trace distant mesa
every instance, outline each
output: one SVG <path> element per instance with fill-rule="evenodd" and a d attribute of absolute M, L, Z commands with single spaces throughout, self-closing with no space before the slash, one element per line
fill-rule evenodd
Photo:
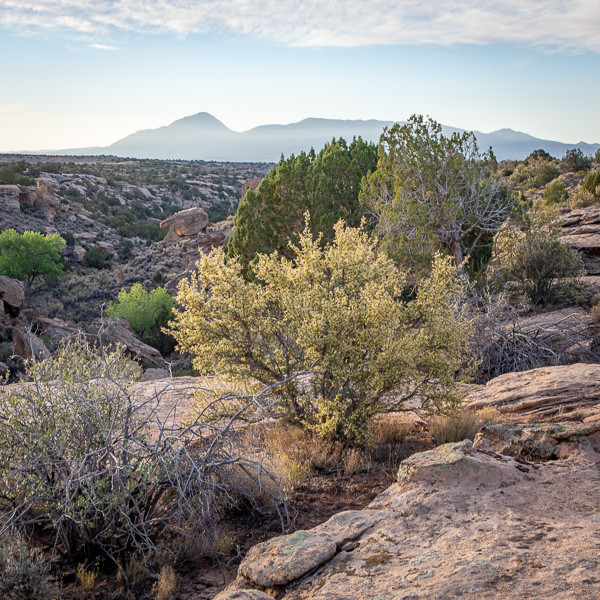
<path fill-rule="evenodd" d="M 200 112 L 159 128 L 138 131 L 119 140 L 107 147 L 84 148 L 55 151 L 47 154 L 78 155 L 112 155 L 135 158 L 245 162 L 277 162 L 282 155 L 287 156 L 314 148 L 319 149 L 333 138 L 343 138 L 350 142 L 354 136 L 360 136 L 367 141 L 377 142 L 384 128 L 392 126 L 394 121 L 364 120 L 347 120 L 310 118 L 286 125 L 264 125 L 242 132 L 235 132 L 209 113 Z M 498 159 L 523 159 L 536 149 L 543 149 L 556 157 L 562 157 L 568 149 L 579 148 L 586 154 L 593 154 L 600 148 L 600 144 L 569 144 L 536 138 L 527 134 L 508 129 L 502 129 L 491 133 L 474 132 L 481 150 L 486 150 L 491 146 Z M 462 132 L 462 129 L 444 126 L 444 133 Z"/>

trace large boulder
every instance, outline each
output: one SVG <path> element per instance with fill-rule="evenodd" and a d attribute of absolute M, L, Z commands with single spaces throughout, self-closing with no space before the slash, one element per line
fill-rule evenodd
<path fill-rule="evenodd" d="M 1 313 L 8 316 L 10 318 L 14 318 L 18 317 L 25 301 L 24 288 L 22 282 L 16 280 L 5 276 L 0 276 L 0 308 L 2 309 Z"/>
<path fill-rule="evenodd" d="M 117 317 L 109 317 L 97 319 L 91 323 L 88 333 L 94 340 L 106 346 L 114 346 L 119 345 L 124 347 L 126 354 L 132 358 L 159 368 L 165 368 L 166 362 L 158 350 L 140 341 L 132 332 L 129 324 L 126 319 Z"/>
<path fill-rule="evenodd" d="M 576 363 L 578 364 L 539 368 L 527 371 L 505 374 L 491 380 L 484 386 L 474 386 L 464 399 L 465 404 L 472 410 L 478 410 L 488 407 L 496 408 L 507 421 L 520 423 L 558 422 L 570 420 L 580 420 L 588 424 L 600 422 L 600 364 Z"/>
<path fill-rule="evenodd" d="M 201 208 L 197 207 L 193 207 L 176 213 L 170 217 L 160 222 L 160 228 L 164 230 L 169 230 L 167 235 L 164 239 L 165 243 L 175 242 L 183 238 L 188 238 L 196 236 L 205 231 L 209 221 L 207 213 Z"/>
<path fill-rule="evenodd" d="M 25 359 L 34 359 L 39 360 L 49 358 L 51 354 L 44 342 L 30 331 L 26 331 L 22 327 L 18 326 L 13 328 L 12 340 L 15 354 L 24 358 Z"/>
<path fill-rule="evenodd" d="M 83 335 L 81 331 L 75 326 L 58 319 L 53 319 L 45 317 L 38 317 L 36 321 L 37 331 L 54 341 L 62 341 L 76 339 Z"/>

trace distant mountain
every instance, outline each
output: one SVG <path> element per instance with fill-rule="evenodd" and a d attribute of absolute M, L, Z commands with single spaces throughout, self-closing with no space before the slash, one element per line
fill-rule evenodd
<path fill-rule="evenodd" d="M 88 154 L 95 155 L 108 154 L 136 158 L 203 160 L 214 160 L 238 162 L 277 162 L 282 154 L 288 156 L 313 147 L 318 151 L 329 140 L 342 137 L 349 141 L 355 136 L 374 142 L 378 141 L 384 127 L 393 125 L 394 121 L 360 120 L 343 120 L 310 118 L 287 125 L 264 125 L 242 132 L 232 131 L 212 115 L 203 112 L 178 120 L 167 126 L 139 131 L 119 140 L 110 146 L 55 151 L 50 154 Z M 474 132 L 481 150 L 485 150 L 491 146 L 498 159 L 523 159 L 533 151 L 541 148 L 560 159 L 568 149 L 579 148 L 586 154 L 594 154 L 600 145 L 583 143 L 571 144 L 539 139 L 510 129 L 503 129 L 490 133 Z M 462 132 L 462 129 L 444 126 L 444 133 Z"/>

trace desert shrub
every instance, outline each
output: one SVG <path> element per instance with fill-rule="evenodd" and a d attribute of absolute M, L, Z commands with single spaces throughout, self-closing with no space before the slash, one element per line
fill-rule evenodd
<path fill-rule="evenodd" d="M 543 197 L 546 203 L 551 204 L 563 204 L 569 199 L 569 193 L 564 182 L 555 180 L 547 185 L 543 192 Z"/>
<path fill-rule="evenodd" d="M 168 354 L 173 351 L 174 343 L 172 336 L 162 330 L 167 324 L 172 314 L 172 309 L 175 305 L 175 301 L 164 288 L 158 287 L 148 292 L 143 287 L 141 283 L 135 283 L 128 293 L 124 288 L 119 292 L 117 302 L 110 303 L 105 311 L 108 317 L 124 317 L 129 323 L 132 329 L 142 341 L 156 348 L 164 354 Z"/>
<path fill-rule="evenodd" d="M 60 234 L 63 239 L 65 240 L 66 246 L 70 247 L 74 247 L 76 242 L 76 239 L 72 233 L 68 232 L 64 232 Z"/>
<path fill-rule="evenodd" d="M 483 426 L 497 423 L 501 421 L 501 413 L 496 409 L 489 407 L 478 411 L 466 410 L 462 410 L 453 414 L 436 416 L 430 423 L 430 432 L 436 443 L 441 444 L 457 442 L 468 439 L 473 440 L 478 432 Z"/>
<path fill-rule="evenodd" d="M 597 196 L 581 186 L 570 197 L 568 203 L 568 207 L 572 209 L 580 208 L 584 208 L 598 204 L 598 196 Z"/>
<path fill-rule="evenodd" d="M 116 566 L 127 584 L 126 564 L 132 555 L 145 562 L 151 560 L 161 546 L 168 553 L 172 539 L 184 536 L 189 542 L 209 548 L 215 520 L 234 495 L 242 496 L 247 492 L 241 486 L 250 481 L 263 490 L 262 482 L 269 481 L 269 473 L 255 460 L 249 460 L 240 455 L 234 426 L 238 416 L 260 408 L 262 394 L 249 398 L 236 417 L 214 425 L 211 419 L 181 426 L 172 416 L 178 412 L 177 399 L 162 394 L 142 400 L 135 394 L 133 384 L 141 371 L 136 364 L 123 358 L 119 351 L 108 353 L 69 343 L 47 360 L 29 365 L 28 373 L 34 384 L 0 394 L 0 413 L 4 421 L 0 433 L 0 535 L 15 527 L 25 527 L 50 549 L 55 557 L 89 564 L 99 560 Z M 231 477 L 233 467 L 244 472 L 245 480 Z"/>
<path fill-rule="evenodd" d="M 363 440 L 367 435 L 367 422 L 376 413 L 391 410 L 418 393 L 425 409 L 438 410 L 454 402 L 455 375 L 464 360 L 469 326 L 456 302 L 461 289 L 452 261 L 436 256 L 430 277 L 421 285 L 413 302 L 402 302 L 401 294 L 405 280 L 388 257 L 375 251 L 375 243 L 362 230 L 346 227 L 340 220 L 335 228 L 335 240 L 323 248 L 306 228 L 293 252 L 295 259 L 261 255 L 255 267 L 256 281 L 246 283 L 240 263 L 231 258 L 226 263 L 220 250 L 200 258 L 198 275 L 181 283 L 177 299 L 183 309 L 175 312 L 172 330 L 181 350 L 195 353 L 194 367 L 205 375 L 223 375 L 234 380 L 256 381 L 263 385 L 286 382 L 274 389 L 280 413 L 290 420 L 300 422 L 323 437 L 348 443 Z M 405 391 L 393 400 L 382 400 L 387 391 L 400 388 Z M 309 374 L 301 379 L 293 378 L 300 373 Z"/>
<path fill-rule="evenodd" d="M 582 185 L 583 189 L 597 197 L 600 197 L 600 171 L 596 171 L 587 174 Z"/>
<path fill-rule="evenodd" d="M 0 537 L 0 599 L 5 600 L 51 600 L 56 597 L 56 593 L 48 581 L 48 568 L 40 551 L 30 549 L 23 537 L 13 532 L 12 535 L 6 534 Z"/>
<path fill-rule="evenodd" d="M 509 178 L 517 188 L 523 190 L 534 188 L 541 188 L 558 177 L 560 173 L 554 162 L 540 157 L 531 157 L 517 165 L 514 172 Z"/>
<path fill-rule="evenodd" d="M 84 260 L 88 267 L 92 268 L 101 269 L 106 269 L 110 268 L 111 259 L 110 254 L 104 251 L 97 247 L 92 247 L 87 249 L 84 255 Z"/>
<path fill-rule="evenodd" d="M 584 272 L 582 259 L 576 250 L 561 242 L 557 233 L 552 231 L 538 230 L 529 233 L 523 237 L 512 258 L 509 268 L 509 276 L 518 283 L 519 288 L 528 298 L 533 306 L 550 304 L 574 294 L 582 288 L 578 277 Z"/>
<path fill-rule="evenodd" d="M 576 148 L 568 149 L 560 163 L 560 167 L 566 172 L 576 172 L 589 170 L 591 166 L 591 157 L 584 155 L 580 149 Z"/>

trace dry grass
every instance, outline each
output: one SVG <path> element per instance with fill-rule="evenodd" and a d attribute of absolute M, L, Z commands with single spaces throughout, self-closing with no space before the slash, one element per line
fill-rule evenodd
<path fill-rule="evenodd" d="M 264 450 L 268 457 L 267 461 L 270 467 L 278 477 L 284 490 L 289 493 L 305 480 L 314 472 L 327 471 L 337 467 L 340 463 L 342 458 L 342 450 L 339 445 L 326 441 L 300 427 L 283 423 L 276 423 L 263 435 Z"/>
<path fill-rule="evenodd" d="M 496 409 L 490 407 L 477 411 L 461 410 L 452 415 L 434 417 L 430 423 L 430 432 L 436 443 L 441 444 L 456 442 L 468 439 L 473 440 L 481 427 L 500 422 L 502 419 L 501 413 Z"/>
<path fill-rule="evenodd" d="M 370 458 L 364 451 L 358 448 L 352 448 L 344 451 L 342 458 L 342 463 L 345 475 L 351 476 L 362 471 L 368 470 L 370 467 Z"/>
<path fill-rule="evenodd" d="M 408 420 L 405 414 L 392 413 L 388 414 L 377 415 L 372 421 L 370 425 L 370 438 L 369 451 L 372 460 L 381 463 L 391 465 L 396 465 L 399 461 L 403 444 L 413 431 L 415 425 Z"/>
<path fill-rule="evenodd" d="M 165 565 L 161 567 L 158 581 L 155 586 L 154 591 L 154 600 L 170 600 L 176 597 L 179 587 L 179 582 L 176 574 L 172 566 L 168 565 Z"/>

